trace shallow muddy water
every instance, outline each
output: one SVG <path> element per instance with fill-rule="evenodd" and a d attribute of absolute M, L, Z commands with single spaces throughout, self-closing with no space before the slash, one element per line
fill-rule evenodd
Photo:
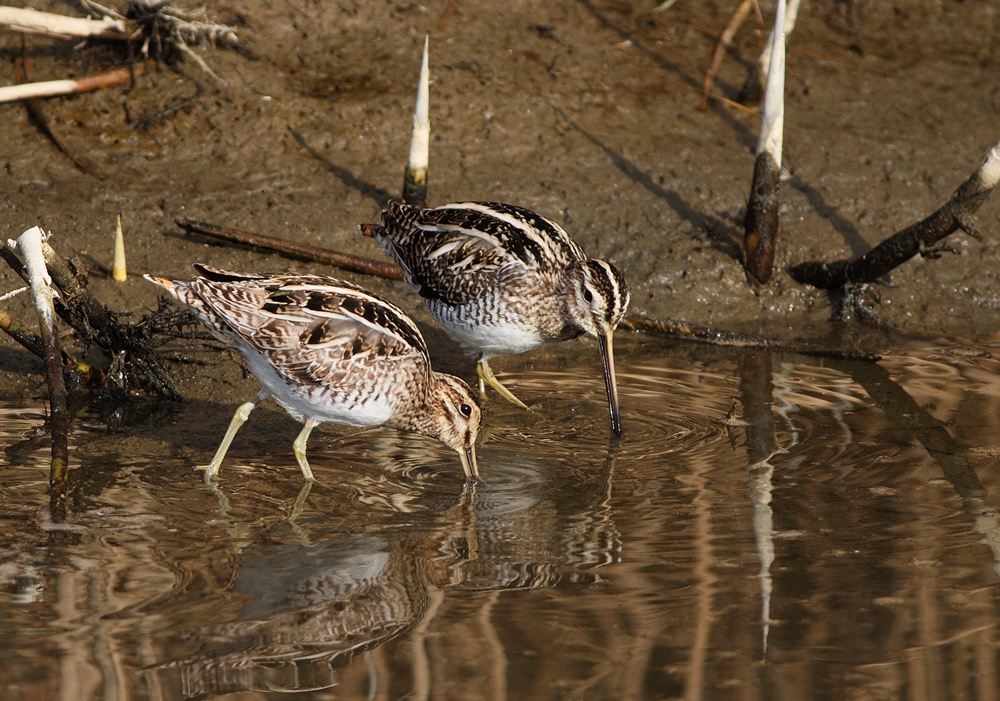
<path fill-rule="evenodd" d="M 20 104 L 0 107 L 0 238 L 42 224 L 59 252 L 88 262 L 93 293 L 117 311 L 140 316 L 157 305 L 142 272 L 189 278 L 193 261 L 244 271 L 332 273 L 329 269 L 180 238 L 174 220 L 189 218 L 371 256 L 382 255 L 359 231 L 397 191 L 409 139 L 419 49 L 430 35 L 432 140 L 429 201 L 496 200 L 527 206 L 562 223 L 590 254 L 614 261 L 629 281 L 634 314 L 820 343 L 839 333 L 862 349 L 923 333 L 954 340 L 899 341 L 878 364 L 660 342 L 621 333 L 616 341 L 625 435 L 612 442 L 595 346 L 583 341 L 495 364 L 509 386 L 538 409 L 528 414 L 491 398 L 479 453 L 486 484 L 466 493 L 456 455 L 432 441 L 384 430 L 317 429 L 309 458 L 320 482 L 305 495 L 291 445 L 299 427 L 272 404 L 257 409 L 228 454 L 214 492 L 191 466 L 209 460 L 235 407 L 256 391 L 227 359 L 172 367 L 187 404 L 147 403 L 94 410 L 74 420 L 68 522 L 54 525 L 47 517 L 49 446 L 38 363 L 9 341 L 0 349 L 0 698 L 17 699 L 301 699 L 915 699 L 999 699 L 998 626 L 1000 407 L 1000 251 L 996 194 L 976 215 L 982 238 L 949 237 L 959 255 L 913 259 L 880 285 L 882 330 L 830 329 L 828 296 L 793 282 L 786 267 L 808 260 L 851 257 L 931 212 L 965 179 L 997 139 L 1000 13 L 991 1 L 807 2 L 789 44 L 781 234 L 775 280 L 763 291 L 747 285 L 738 258 L 759 117 L 716 101 L 699 111 L 700 87 L 734 0 L 683 1 L 664 13 L 639 0 L 532 2 L 387 2 L 205 2 L 209 19 L 238 25 L 246 54 L 196 47 L 226 87 L 214 90 L 194 62 L 148 72 L 127 86 L 44 103 L 50 124 L 107 175 L 103 180 L 82 172 L 46 139 Z M 124 60 L 114 48 L 0 33 L 0 84 L 14 83 L 13 59 L 27 52 L 38 80 L 97 74 Z M 717 95 L 734 99 L 768 35 L 765 22 L 750 21 L 735 39 L 717 80 Z M 130 279 L 120 286 L 103 277 L 118 213 L 127 231 Z M 471 377 L 471 365 L 425 325 L 436 368 Z M 357 279 L 427 320 L 413 296 L 389 282 Z M 29 323 L 35 312 L 26 295 L 7 302 L 13 318 Z M 68 3 L 38 0 L 31 6 L 67 13 Z"/>
<path fill-rule="evenodd" d="M 48 449 L 41 402 L 5 403 L 0 420 L 4 455 L 0 541 L 0 666 L 5 699 L 283 698 L 350 699 L 797 699 L 826 698 L 997 699 L 1000 533 L 997 503 L 1000 343 L 927 342 L 871 363 L 667 344 L 621 335 L 619 366 L 626 435 L 612 442 L 594 345 L 577 342 L 497 367 L 517 394 L 540 404 L 530 415 L 490 398 L 480 460 L 487 483 L 464 492 L 457 457 L 432 441 L 384 430 L 319 429 L 310 444 L 310 459 L 319 481 L 304 500 L 291 446 L 297 427 L 278 410 L 262 405 L 236 440 L 213 492 L 190 466 L 209 458 L 235 404 L 196 403 L 114 417 L 85 415 L 73 436 L 70 518 L 59 526 L 46 519 Z M 735 401 L 734 422 L 722 423 Z"/>

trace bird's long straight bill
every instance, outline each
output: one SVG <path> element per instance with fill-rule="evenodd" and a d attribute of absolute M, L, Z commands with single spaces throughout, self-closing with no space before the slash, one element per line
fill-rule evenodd
<path fill-rule="evenodd" d="M 457 451 L 460 457 L 461 463 L 466 477 L 468 481 L 473 482 L 481 481 L 481 477 L 479 471 L 475 449 L 475 445 L 471 445 Z"/>
<path fill-rule="evenodd" d="M 598 334 L 599 345 L 603 363 L 604 375 L 613 431 L 616 436 L 620 437 L 622 433 L 622 425 L 620 413 L 613 351 L 613 335 L 609 334 Z"/>

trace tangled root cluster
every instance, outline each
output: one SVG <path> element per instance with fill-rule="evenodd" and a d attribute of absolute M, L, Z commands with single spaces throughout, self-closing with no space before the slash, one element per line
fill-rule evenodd
<path fill-rule="evenodd" d="M 239 43 L 234 28 L 225 25 L 209 22 L 205 19 L 192 16 L 160 0 L 131 0 L 125 14 L 125 18 L 137 23 L 144 38 L 142 46 L 143 55 L 169 63 L 178 59 L 177 50 L 183 51 L 182 47 L 207 43 L 213 46 L 234 47 Z M 204 15 L 204 9 L 199 14 Z"/>

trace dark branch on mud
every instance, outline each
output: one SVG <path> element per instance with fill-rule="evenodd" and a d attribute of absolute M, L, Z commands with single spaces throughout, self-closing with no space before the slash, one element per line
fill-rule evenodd
<path fill-rule="evenodd" d="M 939 258 L 944 251 L 955 252 L 946 246 L 934 247 L 938 242 L 959 229 L 976 238 L 980 237 L 972 222 L 972 216 L 987 199 L 1000 178 L 1000 143 L 993 149 L 980 166 L 952 195 L 944 205 L 924 219 L 893 235 L 866 253 L 852 260 L 842 260 L 830 262 L 812 261 L 790 267 L 790 274 L 796 281 L 823 289 L 834 290 L 852 283 L 869 283 L 877 280 L 918 254 L 928 258 Z"/>
<path fill-rule="evenodd" d="M 766 285 L 771 279 L 780 224 L 779 218 L 780 198 L 780 168 L 770 151 L 764 151 L 756 158 L 751 190 L 744 225 L 744 239 L 742 249 L 744 270 L 747 277 L 756 285 Z"/>
<path fill-rule="evenodd" d="M 260 251 L 273 252 L 292 259 L 331 265 L 347 271 L 371 275 L 394 280 L 404 280 L 404 274 L 401 268 L 393 263 L 379 261 L 306 244 L 299 244 L 277 238 L 259 235 L 230 228 L 181 218 L 176 220 L 177 225 L 190 234 L 197 234 L 208 237 L 218 242 L 247 246 Z"/>

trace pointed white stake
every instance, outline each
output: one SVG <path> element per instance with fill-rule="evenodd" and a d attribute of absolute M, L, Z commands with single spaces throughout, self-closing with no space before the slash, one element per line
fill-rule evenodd
<path fill-rule="evenodd" d="M 122 226 L 120 212 L 117 216 L 115 241 L 114 248 L 114 258 L 112 274 L 113 279 L 118 282 L 124 282 L 127 278 L 125 251 Z"/>
<path fill-rule="evenodd" d="M 425 37 L 425 42 L 413 120 L 413 128 L 404 180 L 402 198 L 405 203 L 422 207 L 426 203 L 427 189 L 427 172 L 429 160 L 429 143 L 430 133 L 429 110 L 429 64 L 428 53 L 429 37 Z"/>

